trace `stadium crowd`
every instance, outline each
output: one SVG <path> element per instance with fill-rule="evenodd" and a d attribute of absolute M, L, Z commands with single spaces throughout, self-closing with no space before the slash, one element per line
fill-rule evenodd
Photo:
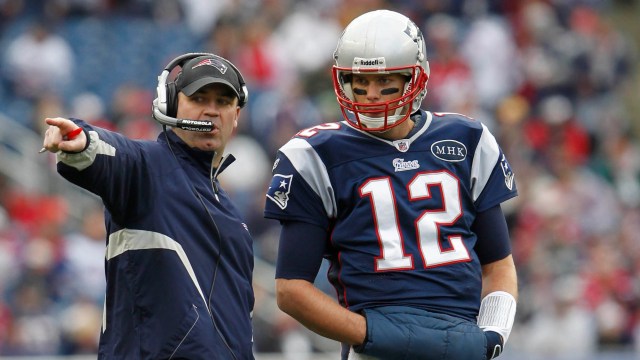
<path fill-rule="evenodd" d="M 299 129 L 340 119 L 330 78 L 333 48 L 343 26 L 360 13 L 377 8 L 389 8 L 410 16 L 425 33 L 431 74 L 424 109 L 467 114 L 486 124 L 502 145 L 515 172 L 520 196 L 505 205 L 520 284 L 518 312 L 508 351 L 545 355 L 588 356 L 606 350 L 640 351 L 640 119 L 630 108 L 638 102 L 637 43 L 608 16 L 615 9 L 639 10 L 633 1 L 545 0 L 425 1 L 343 0 L 302 1 L 286 0 L 164 0 L 160 1 L 74 0 L 0 0 L 0 114 L 41 136 L 44 116 L 65 114 L 115 129 L 135 138 L 155 138 L 160 129 L 149 116 L 156 83 L 149 83 L 176 54 L 193 51 L 218 53 L 239 65 L 251 93 L 236 137 L 227 149 L 241 161 L 220 177 L 244 213 L 255 240 L 257 258 L 273 265 L 278 241 L 276 224 L 261 217 L 274 152 Z M 0 172 L 0 355 L 48 355 L 95 354 L 104 300 L 104 227 L 100 205 L 83 209 L 81 219 L 72 218 L 68 200 L 45 189 L 35 193 Z M 261 302 L 264 298 L 258 290 L 255 314 L 272 312 L 255 318 L 255 352 L 321 351 L 308 333 L 288 317 Z M 53 157 L 46 158 L 40 175 L 53 173 Z M 0 143 L 0 158 L 7 146 Z"/>

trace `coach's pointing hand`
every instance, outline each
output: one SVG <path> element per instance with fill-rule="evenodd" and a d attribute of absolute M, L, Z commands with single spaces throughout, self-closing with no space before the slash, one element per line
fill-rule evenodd
<path fill-rule="evenodd" d="M 80 152 L 85 148 L 87 140 L 85 133 L 75 123 L 68 119 L 57 117 L 59 118 L 46 118 L 45 121 L 49 126 L 46 131 L 43 142 L 43 148 L 41 152 L 47 150 L 54 153 L 60 150 L 67 152 Z"/>

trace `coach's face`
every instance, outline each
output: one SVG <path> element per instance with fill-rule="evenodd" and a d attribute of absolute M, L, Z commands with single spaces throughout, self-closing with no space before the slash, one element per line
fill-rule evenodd
<path fill-rule="evenodd" d="M 212 121 L 214 125 L 214 129 L 209 132 L 203 132 L 191 131 L 175 128 L 173 130 L 183 141 L 191 147 L 206 151 L 216 151 L 219 157 L 223 155 L 224 148 L 231 137 L 237 125 L 240 109 L 238 105 L 238 99 L 232 89 L 224 84 L 215 83 L 203 87 L 197 91 L 191 96 L 187 96 L 181 92 L 178 93 L 178 104 L 177 117 L 183 119 L 206 120 Z"/>

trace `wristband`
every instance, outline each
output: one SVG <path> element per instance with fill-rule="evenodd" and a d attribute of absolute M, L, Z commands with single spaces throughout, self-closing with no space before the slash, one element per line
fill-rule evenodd
<path fill-rule="evenodd" d="M 503 340 L 503 345 L 506 344 L 514 322 L 516 309 L 516 299 L 510 294 L 503 291 L 495 291 L 484 297 L 481 303 L 478 318 L 478 326 L 485 331 L 493 331 L 499 334 Z"/>

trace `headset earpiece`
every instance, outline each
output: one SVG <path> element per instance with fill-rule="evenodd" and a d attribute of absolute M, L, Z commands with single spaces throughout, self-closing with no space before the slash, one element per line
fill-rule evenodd
<path fill-rule="evenodd" d="M 225 60 L 226 64 L 227 62 L 235 72 L 238 78 L 241 90 L 239 93 L 239 99 L 238 104 L 240 108 L 242 108 L 247 104 L 248 100 L 248 96 L 249 96 L 247 87 L 242 75 L 238 69 L 230 62 L 223 58 L 220 58 L 224 60 Z"/>
<path fill-rule="evenodd" d="M 173 118 L 177 117 L 178 103 L 178 95 L 176 90 L 176 86 L 175 82 L 171 82 L 166 84 L 166 115 Z"/>
<path fill-rule="evenodd" d="M 220 56 L 212 54 L 208 54 L 222 61 L 231 67 L 235 73 L 238 79 L 240 87 L 239 96 L 238 106 L 242 108 L 247 104 L 249 95 L 247 87 L 243 77 L 239 70 L 236 66 L 226 59 Z"/>

